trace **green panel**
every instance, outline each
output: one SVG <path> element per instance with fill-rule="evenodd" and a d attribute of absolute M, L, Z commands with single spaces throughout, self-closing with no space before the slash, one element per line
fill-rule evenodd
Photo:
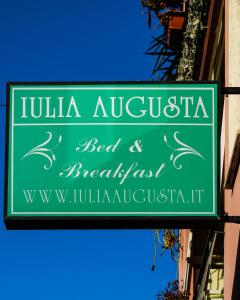
<path fill-rule="evenodd" d="M 9 102 L 9 131 L 7 216 L 21 217 L 26 216 L 217 216 L 217 94 L 217 84 L 140 84 L 76 84 L 22 85 L 14 84 L 10 85 Z"/>

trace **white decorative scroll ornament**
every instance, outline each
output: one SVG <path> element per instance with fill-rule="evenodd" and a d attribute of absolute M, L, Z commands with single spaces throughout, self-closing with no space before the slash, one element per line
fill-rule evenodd
<path fill-rule="evenodd" d="M 182 164 L 178 162 L 179 158 L 184 156 L 187 155 L 192 155 L 197 156 L 204 160 L 206 160 L 205 159 L 202 154 L 193 148 L 179 140 L 177 137 L 178 131 L 176 131 L 173 136 L 175 141 L 181 147 L 175 148 L 168 144 L 167 136 L 165 134 L 164 137 L 164 141 L 169 148 L 173 150 L 173 151 L 170 156 L 170 161 L 172 161 L 174 167 L 179 170 L 182 169 Z"/>
<path fill-rule="evenodd" d="M 44 168 L 45 170 L 49 170 L 52 166 L 54 161 L 56 161 L 56 157 L 53 151 L 55 149 L 58 147 L 62 140 L 62 136 L 61 135 L 59 136 L 57 144 L 53 147 L 51 148 L 43 147 L 45 146 L 51 142 L 53 136 L 51 132 L 47 131 L 46 133 L 48 136 L 47 140 L 40 144 L 35 147 L 26 153 L 22 158 L 23 159 L 29 156 L 34 155 L 39 155 L 45 157 L 48 161 L 48 163 L 44 164 Z"/>

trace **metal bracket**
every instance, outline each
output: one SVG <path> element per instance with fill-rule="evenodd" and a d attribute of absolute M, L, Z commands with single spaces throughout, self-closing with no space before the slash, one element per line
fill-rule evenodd
<path fill-rule="evenodd" d="M 233 189 L 237 175 L 239 169 L 240 161 L 240 130 L 238 130 L 237 133 L 235 140 L 234 145 L 233 151 L 231 159 L 227 176 L 225 184 L 225 189 Z"/>
<path fill-rule="evenodd" d="M 240 95 L 240 87 L 223 87 L 221 91 L 221 94 L 226 95 Z"/>
<path fill-rule="evenodd" d="M 226 213 L 223 217 L 223 219 L 222 219 L 224 223 L 231 223 L 240 224 L 240 216 L 230 216 L 227 214 Z"/>

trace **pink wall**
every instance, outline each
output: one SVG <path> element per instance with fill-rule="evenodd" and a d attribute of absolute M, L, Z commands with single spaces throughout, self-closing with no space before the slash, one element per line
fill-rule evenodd
<path fill-rule="evenodd" d="M 225 224 L 224 251 L 224 300 L 236 300 L 232 298 L 232 291 L 234 279 L 235 272 L 238 243 L 240 230 L 240 226 L 236 224 Z M 238 172 L 233 191 L 229 190 L 225 190 L 225 210 L 229 215 L 240 216 L 240 176 L 239 172 Z M 233 85 L 234 79 L 230 71 L 229 58 L 231 54 L 230 51 L 229 28 L 230 28 L 229 15 L 229 1 L 225 1 L 225 86 L 229 86 Z M 226 172 L 225 177 L 226 178 L 227 173 L 229 166 L 229 134 L 235 134 L 229 132 L 229 122 L 233 121 L 229 115 L 229 102 L 232 99 L 226 99 L 225 102 L 225 155 L 225 168 Z M 240 278 L 237 279 L 240 281 Z"/>
<path fill-rule="evenodd" d="M 186 259 L 187 255 L 188 243 L 189 234 L 190 230 L 188 229 L 182 229 L 184 230 L 180 230 L 180 240 L 181 246 L 179 256 L 179 278 L 180 286 L 185 278 L 186 266 Z"/>

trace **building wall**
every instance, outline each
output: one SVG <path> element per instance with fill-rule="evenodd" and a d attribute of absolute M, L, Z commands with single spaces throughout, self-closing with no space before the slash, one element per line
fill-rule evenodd
<path fill-rule="evenodd" d="M 189 248 L 189 237 L 190 231 L 189 229 L 185 229 L 180 231 L 180 243 L 179 262 L 179 277 L 180 287 L 184 289 L 185 290 L 189 288 L 185 286 L 184 287 L 186 277 L 187 267 L 187 259 Z"/>
<path fill-rule="evenodd" d="M 232 86 L 240 87 L 240 17 L 240 0 L 230 0 L 225 2 L 225 40 L 226 44 L 225 49 L 225 84 L 228 88 Z M 224 286 L 225 300 L 240 299 L 239 292 L 236 292 L 240 289 L 236 285 L 240 278 L 237 278 L 238 274 L 237 270 L 240 266 L 236 266 L 238 249 L 240 226 L 236 224 L 225 224 L 224 257 Z M 225 102 L 225 153 L 225 179 L 229 170 L 230 161 L 233 154 L 233 148 L 237 130 L 240 128 L 240 96 L 236 95 L 232 96 L 226 97 Z M 240 216 L 240 174 L 238 173 L 233 190 L 225 190 L 225 210 L 229 215 Z"/>
<path fill-rule="evenodd" d="M 208 35 L 206 35 L 209 40 L 205 40 L 206 45 L 201 66 L 200 79 L 221 79 L 223 87 L 240 87 L 240 0 L 225 0 L 224 2 L 215 0 L 210 0 L 213 5 L 211 19 L 208 25 Z M 224 227 L 224 300 L 240 300 L 240 225 L 232 223 L 226 223 Z M 223 184 L 227 177 L 227 173 L 231 171 L 230 164 L 232 156 L 237 154 L 233 152 L 237 131 L 240 130 L 240 95 L 227 95 L 224 100 L 224 105 L 221 138 L 221 170 L 224 170 L 222 181 Z M 240 216 L 240 173 L 239 170 L 232 190 L 224 190 L 224 211 L 230 216 Z M 189 230 L 181 230 L 183 248 L 180 252 L 179 280 L 186 279 L 187 254 Z M 208 285 L 208 289 L 216 290 L 214 289 L 221 287 L 223 275 L 221 271 L 215 271 L 213 268 L 210 272 L 210 280 Z M 193 291 L 194 279 L 194 272 L 190 273 L 189 283 L 191 292 Z M 224 75 L 222 78 L 220 69 L 220 65 L 224 65 Z M 223 11 L 225 15 L 223 15 L 220 7 L 221 3 L 225 6 Z M 225 43 L 224 50 L 220 48 L 223 43 L 223 38 L 225 38 Z M 222 63 L 223 50 L 226 55 Z M 220 9 L 216 15 L 216 10 Z M 224 36 L 222 31 L 224 27 Z M 192 293 L 190 298 L 192 300 Z"/>
<path fill-rule="evenodd" d="M 201 64 L 201 68 L 199 76 L 199 80 L 221 80 L 222 85 L 225 86 L 224 73 L 224 51 L 225 53 L 224 44 L 224 13 L 225 11 L 224 7 L 225 3 L 221 0 L 211 0 L 210 4 L 208 21 Z M 208 295 L 206 299 L 223 299 L 222 293 L 223 287 L 223 281 L 226 276 L 225 269 L 223 272 L 222 259 L 222 254 L 220 255 L 223 251 L 219 251 L 219 245 L 216 245 L 215 253 L 218 252 L 219 264 L 222 265 L 218 268 L 211 267 L 206 288 L 208 291 Z M 190 293 L 190 300 L 193 298 L 194 287 L 198 276 L 199 264 L 201 264 L 201 250 L 196 252 L 196 247 L 190 247 L 192 248 L 190 269 L 188 281 L 189 281 L 187 289 Z M 179 280 L 186 280 L 186 271 L 187 263 L 186 259 L 187 255 L 187 248 L 186 243 L 189 238 L 189 230 L 182 230 L 181 232 L 183 247 L 180 252 L 179 267 Z M 229 126 L 229 120 L 225 121 L 229 107 L 225 105 L 223 116 L 221 140 L 221 171 L 225 167 L 224 160 L 224 156 L 225 146 L 228 142 L 228 138 L 226 135 L 226 131 Z M 199 246 L 198 239 L 199 234 L 203 239 L 205 244 L 207 240 L 207 230 L 205 233 L 205 239 L 203 230 L 193 230 L 193 244 Z M 223 246 L 223 235 L 221 235 L 220 242 Z M 230 300 L 232 299 L 225 296 L 224 299 Z M 215 254 L 215 261 L 218 261 Z M 225 174 L 223 179 L 225 181 Z"/>

